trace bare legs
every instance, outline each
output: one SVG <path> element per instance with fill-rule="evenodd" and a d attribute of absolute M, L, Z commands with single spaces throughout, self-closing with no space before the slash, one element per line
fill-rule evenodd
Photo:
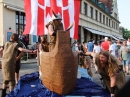
<path fill-rule="evenodd" d="M 129 74 L 129 67 L 130 66 L 126 65 L 126 73 Z"/>
<path fill-rule="evenodd" d="M 8 84 L 4 84 L 4 82 L 2 86 L 3 89 L 2 90 L 1 97 L 5 97 L 6 95 L 6 90 L 8 86 Z M 12 90 L 13 92 L 14 86 L 9 85 L 9 89 L 10 93 Z"/>
<path fill-rule="evenodd" d="M 19 73 L 15 73 L 15 77 L 16 85 L 18 83 L 19 77 Z"/>

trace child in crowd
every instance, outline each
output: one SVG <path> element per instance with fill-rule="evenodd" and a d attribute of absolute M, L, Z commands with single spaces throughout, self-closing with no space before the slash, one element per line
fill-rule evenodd
<path fill-rule="evenodd" d="M 85 55 L 81 52 L 79 55 L 79 64 L 81 68 L 87 69 L 89 75 L 92 77 L 91 67 L 92 61 L 91 63 L 91 58 L 88 56 L 83 56 Z"/>
<path fill-rule="evenodd" d="M 90 56 L 85 56 L 84 64 L 84 68 L 86 68 L 88 72 L 88 73 L 92 78 L 93 75 L 91 70 L 91 66 L 92 62 Z"/>

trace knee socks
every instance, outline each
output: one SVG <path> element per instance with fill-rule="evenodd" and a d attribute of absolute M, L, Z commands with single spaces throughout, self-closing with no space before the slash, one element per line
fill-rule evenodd
<path fill-rule="evenodd" d="M 5 97 L 6 95 L 6 89 L 2 89 L 2 92 L 1 97 Z"/>

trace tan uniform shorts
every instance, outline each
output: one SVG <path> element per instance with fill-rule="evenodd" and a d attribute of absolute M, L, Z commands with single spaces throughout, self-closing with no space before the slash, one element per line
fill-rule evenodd
<path fill-rule="evenodd" d="M 4 80 L 3 83 L 7 85 L 8 83 L 9 85 L 10 86 L 15 86 L 15 80 Z"/>

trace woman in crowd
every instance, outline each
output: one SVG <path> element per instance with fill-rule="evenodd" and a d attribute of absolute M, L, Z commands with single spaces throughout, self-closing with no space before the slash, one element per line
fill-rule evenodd
<path fill-rule="evenodd" d="M 39 46 L 39 51 L 49 52 L 49 48 L 48 45 L 49 45 L 47 41 L 46 36 L 42 35 L 44 36 L 41 36 L 41 42 Z"/>

